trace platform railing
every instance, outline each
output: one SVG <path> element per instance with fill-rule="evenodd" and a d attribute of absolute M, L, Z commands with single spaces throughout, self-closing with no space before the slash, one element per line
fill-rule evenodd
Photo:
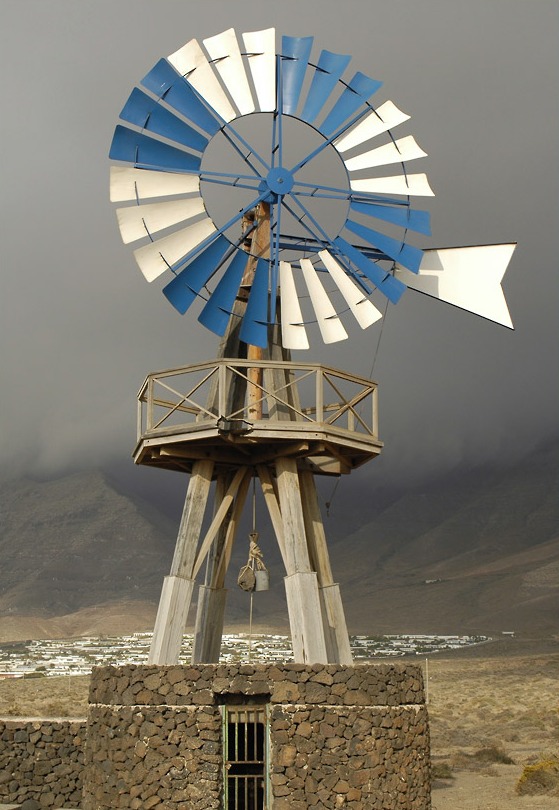
<path fill-rule="evenodd" d="M 231 359 L 224 358 L 209 362 L 149 374 L 138 394 L 138 438 L 197 429 L 205 425 L 227 426 L 242 432 L 256 428 L 265 429 L 286 421 L 309 427 L 318 426 L 358 433 L 363 437 L 378 438 L 378 385 L 371 380 L 320 364 L 262 360 Z M 248 419 L 248 391 L 251 391 L 251 408 L 260 403 L 261 418 L 256 421 Z M 248 369 L 261 369 L 261 374 L 256 375 L 248 375 Z"/>

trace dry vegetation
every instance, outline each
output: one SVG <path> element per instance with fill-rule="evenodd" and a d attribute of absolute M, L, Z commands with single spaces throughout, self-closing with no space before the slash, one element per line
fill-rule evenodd
<path fill-rule="evenodd" d="M 429 711 L 431 722 L 432 759 L 435 778 L 432 792 L 433 810 L 553 810 L 558 806 L 559 782 L 559 653 L 548 654 L 441 660 L 434 657 L 429 663 Z"/>
<path fill-rule="evenodd" d="M 89 682 L 89 676 L 83 676 L 30 678 L 22 679 L 0 679 L 0 717 L 17 716 L 17 717 L 52 718 L 64 717 L 83 718 L 87 716 Z"/>
<path fill-rule="evenodd" d="M 432 753 L 434 773 L 433 810 L 556 810 L 559 788 L 559 651 L 545 654 L 511 654 L 506 657 L 478 657 L 432 658 L 429 662 L 429 709 L 431 721 Z M 14 715 L 39 717 L 86 716 L 88 677 L 77 677 L 0 681 L 0 716 Z"/>

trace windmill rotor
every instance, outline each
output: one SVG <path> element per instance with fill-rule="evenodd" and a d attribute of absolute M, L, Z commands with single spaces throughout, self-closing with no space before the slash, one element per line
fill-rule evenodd
<path fill-rule="evenodd" d="M 415 199 L 434 195 L 426 175 L 414 166 L 427 155 L 412 136 L 398 129 L 411 118 L 390 100 L 375 101 L 383 82 L 350 69 L 351 57 L 324 50 L 313 57 L 314 38 L 284 36 L 277 41 L 274 28 L 237 35 L 233 28 L 199 42 L 194 38 L 165 59 L 160 59 L 133 90 L 121 112 L 111 146 L 111 200 L 118 204 L 117 217 L 123 241 L 134 246 L 134 257 L 147 281 L 163 280 L 163 294 L 182 315 L 199 302 L 198 321 L 221 336 L 233 311 L 248 259 L 244 244 L 243 219 L 262 204 L 270 207 L 270 257 L 257 259 L 240 335 L 244 343 L 266 347 L 269 327 L 280 321 L 283 345 L 289 349 L 309 348 L 308 326 L 315 323 L 325 344 L 345 340 L 353 323 L 364 329 L 379 321 L 386 300 L 395 305 L 408 287 L 512 328 L 512 324 L 500 284 L 514 249 L 514 244 L 440 249 L 421 249 L 415 241 L 430 234 L 429 212 L 415 207 Z"/>

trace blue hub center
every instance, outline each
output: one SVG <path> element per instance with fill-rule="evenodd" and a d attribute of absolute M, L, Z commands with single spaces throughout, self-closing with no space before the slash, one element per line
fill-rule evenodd
<path fill-rule="evenodd" d="M 284 195 L 291 192 L 294 182 L 293 174 L 287 169 L 282 167 L 278 167 L 270 170 L 265 180 L 266 185 L 270 191 L 277 195 Z"/>

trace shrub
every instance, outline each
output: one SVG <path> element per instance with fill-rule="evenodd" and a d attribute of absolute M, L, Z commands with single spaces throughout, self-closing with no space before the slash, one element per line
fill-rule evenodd
<path fill-rule="evenodd" d="M 554 758 L 543 760 L 534 764 L 525 766 L 523 772 L 516 785 L 516 792 L 521 795 L 533 795 L 540 794 L 555 795 L 559 796 L 559 759 Z"/>
<path fill-rule="evenodd" d="M 485 769 L 494 764 L 514 764 L 513 760 L 500 748 L 496 746 L 488 746 L 479 749 L 473 753 L 469 753 L 462 751 L 456 752 L 452 758 L 452 763 L 456 768 L 471 771 L 475 771 L 481 769 Z"/>
<path fill-rule="evenodd" d="M 478 761 L 484 763 L 514 764 L 514 761 L 502 749 L 495 746 L 491 746 L 487 747 L 484 747 L 476 751 L 472 756 Z"/>
<path fill-rule="evenodd" d="M 431 774 L 433 780 L 438 779 L 454 779 L 454 777 L 450 763 L 446 762 L 436 764 L 432 765 Z"/>

